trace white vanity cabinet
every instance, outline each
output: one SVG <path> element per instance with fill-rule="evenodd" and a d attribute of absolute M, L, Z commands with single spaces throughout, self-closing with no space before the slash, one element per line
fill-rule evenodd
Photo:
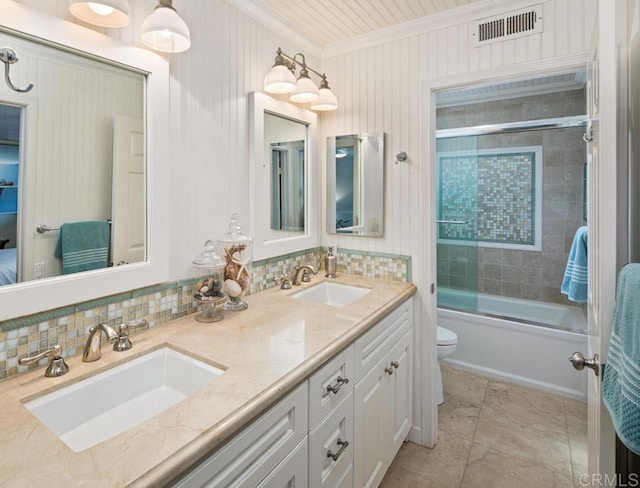
<path fill-rule="evenodd" d="M 356 370 L 361 371 L 363 375 L 354 386 L 355 447 L 354 462 L 354 484 L 355 488 L 368 487 L 374 488 L 378 486 L 390 464 L 410 430 L 412 419 L 412 353 L 413 337 L 411 300 L 402 305 L 356 342 Z"/>
<path fill-rule="evenodd" d="M 297 487 L 326 488 L 377 487 L 389 465 L 409 432 L 412 424 L 412 347 L 413 343 L 412 298 L 400 305 L 381 321 L 325 364 L 294 391 L 251 424 L 224 446 L 183 477 L 174 487 L 193 487 L 292 488 Z"/>

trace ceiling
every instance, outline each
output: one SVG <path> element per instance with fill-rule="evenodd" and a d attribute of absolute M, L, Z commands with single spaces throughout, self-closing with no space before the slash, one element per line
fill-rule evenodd
<path fill-rule="evenodd" d="M 392 26 L 485 0 L 241 0 L 269 15 L 282 19 L 291 27 L 304 35 L 317 45 L 326 46 Z"/>

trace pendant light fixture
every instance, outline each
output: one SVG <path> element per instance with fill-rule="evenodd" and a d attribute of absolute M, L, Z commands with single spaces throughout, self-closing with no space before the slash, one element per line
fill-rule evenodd
<path fill-rule="evenodd" d="M 337 99 L 329 87 L 326 74 L 320 73 L 307 65 L 303 53 L 297 53 L 293 56 L 288 55 L 278 48 L 274 64 L 271 70 L 266 76 L 264 82 L 264 90 L 269 93 L 279 94 L 290 93 L 290 100 L 297 103 L 309 103 L 312 110 L 324 111 L 335 110 L 338 106 Z M 315 84 L 309 75 L 309 71 L 321 78 L 320 87 Z M 296 65 L 300 66 L 300 73 L 296 82 L 295 71 Z"/>
<path fill-rule="evenodd" d="M 127 0 L 97 0 L 93 1 L 79 0 L 69 0 L 69 10 L 72 15 L 88 23 L 104 27 L 122 27 L 128 25 L 130 21 L 129 14 L 129 5 Z"/>
<path fill-rule="evenodd" d="M 174 8 L 172 4 L 172 0 L 159 0 L 157 5 L 153 12 L 144 21 L 142 25 L 142 41 L 146 46 L 158 51 L 173 53 L 186 51 L 190 46 L 191 42 L 189 29 L 187 25 Z"/>

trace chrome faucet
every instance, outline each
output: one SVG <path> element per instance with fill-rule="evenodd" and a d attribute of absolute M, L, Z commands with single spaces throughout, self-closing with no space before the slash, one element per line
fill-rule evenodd
<path fill-rule="evenodd" d="M 300 277 L 302 273 L 302 281 L 311 281 L 308 275 L 308 271 L 311 271 L 314 275 L 317 274 L 317 270 L 314 266 L 310 265 L 303 265 L 296 268 L 292 282 L 292 285 L 299 286 L 301 285 L 301 279 Z M 304 278 L 306 274 L 306 279 Z"/>
<path fill-rule="evenodd" d="M 84 349 L 82 360 L 84 362 L 91 362 L 99 360 L 101 357 L 101 333 L 104 332 L 110 342 L 113 343 L 117 342 L 119 338 L 119 334 L 110 326 L 106 324 L 100 324 L 97 326 L 89 329 L 89 336 Z"/>

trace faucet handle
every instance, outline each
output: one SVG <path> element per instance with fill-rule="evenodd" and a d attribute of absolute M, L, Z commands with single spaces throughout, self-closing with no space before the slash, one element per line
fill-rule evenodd
<path fill-rule="evenodd" d="M 303 282 L 311 282 L 311 278 L 307 270 L 308 269 L 303 269 L 301 280 Z"/>
<path fill-rule="evenodd" d="M 114 343 L 113 350 L 120 352 L 125 351 L 131 349 L 133 345 L 128 336 L 128 330 L 131 328 L 139 328 L 148 325 L 147 320 L 143 319 L 133 321 L 128 324 L 124 323 L 119 326 L 119 333 L 118 340 Z"/>
<path fill-rule="evenodd" d="M 286 290 L 291 289 L 291 284 L 289 280 L 289 276 L 286 274 L 278 278 L 274 278 L 273 281 L 278 284 L 279 284 L 281 289 Z"/>
<path fill-rule="evenodd" d="M 55 377 L 63 375 L 69 371 L 69 367 L 61 356 L 62 350 L 60 345 L 55 345 L 50 349 L 34 356 L 22 358 L 18 361 L 20 365 L 27 365 L 39 361 L 45 357 L 49 357 L 51 358 L 45 372 L 45 377 Z"/>

